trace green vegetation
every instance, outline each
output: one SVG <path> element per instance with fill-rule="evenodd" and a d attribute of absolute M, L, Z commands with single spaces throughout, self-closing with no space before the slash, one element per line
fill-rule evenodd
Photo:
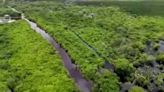
<path fill-rule="evenodd" d="M 160 64 L 164 64 L 164 53 L 160 53 L 157 57 L 157 62 L 162 63 Z"/>
<path fill-rule="evenodd" d="M 135 15 L 142 15 L 155 16 L 153 15 L 158 16 L 164 16 L 164 12 L 162 11 L 164 8 L 164 1 L 162 0 L 88 0 L 90 1 L 86 0 L 88 1 L 77 1 L 76 3 L 80 5 L 84 5 L 99 6 L 115 6 L 119 7 L 125 11 L 131 13 Z"/>
<path fill-rule="evenodd" d="M 126 83 L 132 84 L 133 86 L 125 91 L 134 92 L 142 92 L 146 91 L 151 92 L 155 89 L 162 91 L 164 90 L 164 76 L 162 72 L 164 71 L 164 52 L 160 51 L 160 41 L 164 41 L 164 18 L 157 16 L 137 16 L 138 14 L 145 15 L 160 15 L 164 14 L 159 10 L 163 10 L 164 6 L 163 1 L 154 2 L 154 1 L 149 2 L 145 1 L 139 2 L 129 2 L 107 1 L 101 2 L 101 5 L 95 6 L 85 6 L 99 3 L 99 1 L 84 2 L 80 2 L 81 6 L 74 4 L 64 3 L 66 4 L 52 1 L 47 2 L 45 1 L 40 1 L 28 2 L 31 0 L 22 0 L 21 3 L 11 3 L 10 5 L 23 12 L 28 19 L 35 22 L 48 33 L 55 38 L 55 39 L 67 52 L 78 69 L 84 76 L 88 80 L 93 84 L 92 92 L 118 92 L 122 89 L 120 85 Z M 7 90 L 13 90 L 17 92 L 31 91 L 40 92 L 72 92 L 77 91 L 73 82 L 69 77 L 63 66 L 59 57 L 53 50 L 38 34 L 34 33 L 24 21 L 19 21 L 12 24 L 0 25 L 0 49 L 0 72 L 3 72 L 0 76 L 0 90 L 6 91 Z M 15 13 L 8 9 L 2 8 L 0 13 L 2 16 L 7 13 Z M 105 62 L 107 62 L 114 66 L 113 72 L 106 68 Z M 131 13 L 122 12 L 126 10 Z"/>
<path fill-rule="evenodd" d="M 157 75 L 157 79 L 156 84 L 162 87 L 161 85 L 164 83 L 163 78 L 164 80 L 164 73 L 161 73 L 158 77 Z"/>
<path fill-rule="evenodd" d="M 118 80 L 116 75 L 114 75 L 110 72 L 106 70 L 104 70 L 102 74 L 97 74 L 96 76 L 97 78 L 98 79 L 93 82 L 96 84 L 94 88 L 96 88 L 92 91 L 95 92 L 118 92 L 119 91 L 119 87 L 117 83 L 118 83 Z"/>
<path fill-rule="evenodd" d="M 21 15 L 18 13 L 13 12 L 12 10 L 6 7 L 1 7 L 0 5 L 0 17 L 2 17 L 7 14 L 8 15 L 13 16 L 11 17 L 16 17 Z"/>
<path fill-rule="evenodd" d="M 129 92 L 145 92 L 143 88 L 136 86 L 135 86 L 131 88 Z"/>
<path fill-rule="evenodd" d="M 53 48 L 44 40 L 42 38 L 39 34 L 36 33 L 32 30 L 30 28 L 25 21 L 18 21 L 11 24 L 6 24 L 0 25 L 0 74 L 0 91 L 3 92 L 33 92 L 76 92 L 78 88 L 75 88 L 75 84 L 73 82 L 68 76 L 68 74 L 65 69 L 59 56 L 55 53 L 54 52 Z"/>
<path fill-rule="evenodd" d="M 119 92 L 119 84 L 125 82 L 132 82 L 137 80 L 135 85 L 139 85 L 142 87 L 148 86 L 146 90 L 151 91 L 149 84 L 155 78 L 153 77 L 154 74 L 151 68 L 154 61 L 162 61 L 162 55 L 153 55 L 158 51 L 159 45 L 159 40 L 163 39 L 164 31 L 164 19 L 161 17 L 136 16 L 132 16 L 126 13 L 122 12 L 119 8 L 115 7 L 107 7 L 103 6 L 99 7 L 89 6 L 65 5 L 58 3 L 35 2 L 31 3 L 17 6 L 13 5 L 18 9 L 25 13 L 26 16 L 33 21 L 37 22 L 40 26 L 53 36 L 68 52 L 71 57 L 74 61 L 77 66 L 85 76 L 85 77 L 93 82 L 94 86 L 93 90 L 95 90 L 98 92 L 108 91 Z M 109 72 L 103 72 L 107 70 L 103 70 L 105 60 L 114 65 L 116 74 Z M 147 69 L 145 74 L 142 74 L 142 71 L 139 70 L 146 67 L 151 67 Z M 157 83 L 161 86 L 164 85 L 161 83 Z M 155 75 L 157 77 L 162 73 Z M 99 56 L 97 52 L 101 54 Z M 133 89 L 137 90 L 138 88 Z M 47 12 L 45 15 L 45 11 Z M 151 74 L 152 76 L 148 76 Z"/>
<path fill-rule="evenodd" d="M 71 57 L 74 61 L 77 66 L 85 76 L 89 80 L 93 81 L 94 86 L 93 90 L 95 90 L 99 92 L 108 91 L 118 92 L 119 90 L 118 84 L 125 82 L 133 82 L 136 78 L 138 81 L 136 85 L 138 84 L 142 87 L 148 86 L 147 90 L 152 91 L 148 88 L 150 83 L 153 78 L 147 75 L 154 73 L 141 74 L 140 73 L 141 77 L 134 76 L 138 74 L 137 70 L 143 67 L 150 66 L 155 61 L 157 57 L 153 54 L 154 50 L 159 48 L 158 42 L 163 38 L 164 32 L 163 34 L 164 26 L 164 19 L 161 17 L 136 16 L 132 16 L 126 13 L 122 12 L 119 8 L 115 7 L 103 7 L 86 6 L 68 5 L 64 5 L 60 3 L 33 2 L 28 4 L 27 3 L 22 6 L 18 6 L 12 5 L 18 9 L 25 13 L 26 16 L 33 21 L 37 22 L 40 26 L 53 36 L 68 52 Z M 103 75 L 100 71 L 107 71 L 103 69 L 105 59 L 111 63 L 115 66 L 115 73 L 111 77 L 111 72 L 103 72 Z M 105 80 L 106 81 L 114 81 L 112 82 L 101 82 Z M 89 47 L 91 45 L 94 50 Z M 98 55 L 97 52 L 101 54 L 101 56 Z M 44 9 L 41 7 L 46 7 Z M 45 15 L 45 11 L 47 12 Z M 112 87 L 110 88 L 110 84 Z"/>

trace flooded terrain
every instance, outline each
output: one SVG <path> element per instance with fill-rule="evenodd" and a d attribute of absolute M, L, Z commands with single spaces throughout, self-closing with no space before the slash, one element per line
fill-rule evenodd
<path fill-rule="evenodd" d="M 164 24 L 163 13 L 158 12 L 164 8 L 162 1 L 157 3 L 144 1 L 140 2 L 125 2 L 121 1 L 119 2 L 115 1 L 111 2 L 105 1 L 82 1 L 67 3 L 59 3 L 44 2 L 37 1 L 35 2 L 25 2 L 11 6 L 15 8 L 8 7 L 13 11 L 19 13 L 21 13 L 15 9 L 22 11 L 21 18 L 27 22 L 34 31 L 41 35 L 44 39 L 48 41 L 51 46 L 56 50 L 56 52 L 60 57 L 63 62 L 64 66 L 68 72 L 70 79 L 74 81 L 78 90 L 79 88 L 81 92 L 136 92 L 136 90 L 140 92 L 164 92 L 164 42 L 163 38 L 164 34 Z"/>
<path fill-rule="evenodd" d="M 75 81 L 79 87 L 82 92 L 91 92 L 91 83 L 89 81 L 85 80 L 81 73 L 77 70 L 79 69 L 76 69 L 75 65 L 72 63 L 71 59 L 64 49 L 47 33 L 43 30 L 37 26 L 37 24 L 33 22 L 28 20 L 29 19 L 24 18 L 30 25 L 32 29 L 36 31 L 37 33 L 41 34 L 41 36 L 49 42 L 54 48 L 55 49 L 57 50 L 62 59 L 64 64 L 70 75 Z"/>

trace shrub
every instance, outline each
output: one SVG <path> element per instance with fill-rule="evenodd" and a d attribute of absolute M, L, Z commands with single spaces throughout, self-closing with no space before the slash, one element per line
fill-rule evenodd
<path fill-rule="evenodd" d="M 145 92 L 144 89 L 138 86 L 136 86 L 132 87 L 129 91 L 130 92 Z"/>
<path fill-rule="evenodd" d="M 126 81 L 128 77 L 130 77 L 132 72 L 134 71 L 134 68 L 132 64 L 126 59 L 118 59 L 117 61 L 116 59 L 115 67 L 116 65 L 116 70 L 115 71 L 121 79 L 121 81 Z"/>
<path fill-rule="evenodd" d="M 160 53 L 157 57 L 156 59 L 158 63 L 164 64 L 164 53 Z"/>
<path fill-rule="evenodd" d="M 164 82 L 164 73 L 162 73 L 157 76 L 156 84 L 159 86 L 163 84 Z"/>
<path fill-rule="evenodd" d="M 145 64 L 151 64 L 154 60 L 155 62 L 155 57 L 151 55 L 148 55 L 144 53 L 145 54 L 143 54 L 139 57 L 139 61 L 138 62 L 140 65 Z"/>
<path fill-rule="evenodd" d="M 97 74 L 97 78 L 96 76 L 94 83 L 95 81 L 94 89 L 95 87 L 94 92 L 119 92 L 119 84 L 118 77 L 114 74 L 113 74 L 107 70 L 101 70 L 104 72 L 102 74 L 98 73 Z"/>

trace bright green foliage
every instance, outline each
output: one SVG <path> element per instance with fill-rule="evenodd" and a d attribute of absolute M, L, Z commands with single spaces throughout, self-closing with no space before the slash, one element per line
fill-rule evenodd
<path fill-rule="evenodd" d="M 73 92 L 77 91 L 73 82 L 68 76 L 68 74 L 65 69 L 60 58 L 55 52 L 51 46 L 38 34 L 36 33 L 32 30 L 30 28 L 25 21 L 20 21 L 10 24 L 8 24 L 0 25 L 0 74 L 0 90 L 1 92 L 5 92 L 8 90 L 16 92 Z"/>
<path fill-rule="evenodd" d="M 121 80 L 125 81 L 125 79 L 126 81 L 128 77 L 131 77 L 131 73 L 135 72 L 134 71 L 134 68 L 132 64 L 129 64 L 129 61 L 125 59 L 118 59 L 118 61 L 117 59 L 115 64 L 116 66 L 116 70 L 115 70 L 118 75 L 120 76 Z"/>
<path fill-rule="evenodd" d="M 119 84 L 118 77 L 107 70 L 103 70 L 102 69 L 103 73 L 97 73 L 97 77 L 94 81 L 94 83 L 96 83 L 95 87 L 94 92 L 119 92 L 119 87 L 118 82 Z"/>
<path fill-rule="evenodd" d="M 162 63 L 160 64 L 164 64 L 164 53 L 159 53 L 159 55 L 157 57 L 157 62 Z"/>
<path fill-rule="evenodd" d="M 164 73 L 161 73 L 158 77 L 157 75 L 157 79 L 156 84 L 159 86 L 163 84 L 164 84 Z"/>
<path fill-rule="evenodd" d="M 129 91 L 130 92 L 145 92 L 143 88 L 136 86 L 132 87 Z"/>
<path fill-rule="evenodd" d="M 31 3 L 24 3 L 23 6 L 20 5 L 14 6 L 18 9 L 24 12 L 27 17 L 37 23 L 50 34 L 67 50 L 69 55 L 70 55 L 74 62 L 84 75 L 89 80 L 93 81 L 94 86 L 93 90 L 104 91 L 106 87 L 111 85 L 110 82 L 105 82 L 105 86 L 100 80 L 104 81 L 104 80 L 108 81 L 112 80 L 111 76 L 107 76 L 107 78 L 104 78 L 103 74 L 97 75 L 97 72 L 104 67 L 102 67 L 105 60 L 111 63 L 115 66 L 115 71 L 120 80 L 118 81 L 122 82 L 126 81 L 131 82 L 135 80 L 135 71 L 137 71 L 137 68 L 143 66 L 148 65 L 157 58 L 155 55 L 154 49 L 158 50 L 159 46 L 159 41 L 163 38 L 164 34 L 163 29 L 164 31 L 164 19 L 161 17 L 136 16 L 133 16 L 123 12 L 119 8 L 113 7 L 100 7 L 88 6 L 66 5 L 56 3 L 40 2 L 33 2 Z M 142 74 L 139 80 L 145 85 L 149 84 L 151 79 L 147 75 L 142 78 Z M 117 81 L 113 82 L 114 87 L 111 87 L 117 91 L 118 89 Z M 102 89 L 96 89 L 100 85 Z M 96 53 L 100 53 L 100 56 Z M 138 66 L 135 69 L 134 66 Z M 119 80 L 116 77 L 115 80 Z M 96 79 L 100 79 L 96 81 Z"/>
<path fill-rule="evenodd" d="M 56 12 L 52 13 L 47 13 L 47 15 L 41 14 L 44 12 L 40 12 L 36 13 L 35 10 L 29 12 L 33 12 L 33 15 L 28 16 L 33 20 L 37 21 L 37 23 L 45 29 L 52 35 L 53 35 L 60 44 L 67 50 L 71 57 L 74 61 L 74 62 L 77 66 L 80 69 L 87 79 L 92 80 L 92 81 L 97 80 L 97 77 L 96 72 L 98 71 L 98 67 L 102 66 L 104 62 L 105 61 L 101 58 L 94 52 L 88 47 L 74 34 L 70 28 L 71 26 L 75 26 L 79 24 L 73 22 L 80 22 L 83 23 L 80 21 L 78 21 L 78 17 L 77 20 L 77 21 L 72 19 L 70 22 L 74 23 L 69 25 L 71 25 L 70 27 L 67 23 L 65 26 L 64 20 L 66 23 L 69 21 L 64 19 L 64 15 L 68 16 L 69 17 L 71 13 L 68 12 L 68 14 L 64 14 L 64 12 L 58 10 L 61 8 L 65 8 L 59 4 L 59 5 L 55 6 L 58 8 L 56 9 L 54 8 L 56 7 L 50 7 L 56 10 Z M 117 81 L 113 81 L 116 82 L 113 88 L 117 88 L 115 89 L 111 89 L 117 91 L 119 90 Z M 108 81 L 104 86 L 108 86 L 111 85 Z M 44 15 L 39 17 L 38 17 L 35 15 L 39 14 Z M 106 80 L 110 81 L 112 79 L 110 78 L 106 78 Z M 103 82 L 100 82 L 99 85 L 102 85 L 103 88 Z M 39 7 L 35 9 L 37 9 L 41 11 Z M 94 83 L 94 88 L 97 84 L 95 83 Z M 74 15 L 74 17 L 76 17 L 79 15 Z M 44 3 L 44 5 L 48 4 L 49 3 Z M 49 21 L 44 21 L 46 20 L 51 20 Z M 90 21 L 89 19 L 88 24 Z M 50 12 L 52 11 L 50 10 L 49 10 Z M 102 78 L 104 78 L 103 75 Z M 118 80 L 118 78 L 115 79 Z M 68 9 L 70 10 L 69 7 Z M 87 15 L 86 17 L 88 18 Z M 87 20 L 86 18 L 85 20 Z M 102 80 L 101 78 L 100 80 Z M 78 10 L 78 7 L 77 8 Z M 49 17 L 50 16 L 52 17 Z"/>

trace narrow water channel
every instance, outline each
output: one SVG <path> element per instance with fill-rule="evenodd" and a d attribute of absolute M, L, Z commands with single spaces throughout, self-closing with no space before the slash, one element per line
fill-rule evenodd
<path fill-rule="evenodd" d="M 57 50 L 62 60 L 65 67 L 69 73 L 69 74 L 71 77 L 72 78 L 73 78 L 76 83 L 76 84 L 79 88 L 81 92 L 91 92 L 91 87 L 92 89 L 91 83 L 83 77 L 83 76 L 74 65 L 71 60 L 71 59 L 67 53 L 64 48 L 63 48 L 57 43 L 53 37 L 52 37 L 47 33 L 46 32 L 46 31 L 38 27 L 36 23 L 31 21 L 26 18 L 25 17 L 23 13 L 20 15 L 22 15 L 21 18 L 25 20 L 30 25 L 32 29 L 36 31 L 38 33 L 52 45 L 55 50 Z M 9 6 L 7 6 L 13 10 L 15 12 L 21 13 L 20 12 L 16 10 L 16 9 Z"/>
<path fill-rule="evenodd" d="M 58 51 L 60 56 L 61 56 L 62 59 L 65 67 L 68 71 L 71 77 L 72 78 L 74 79 L 81 92 L 91 92 L 91 83 L 85 79 L 84 78 L 80 72 L 74 67 L 74 65 L 71 60 L 69 56 L 66 52 L 53 38 L 54 37 L 52 37 L 42 29 L 37 26 L 37 24 L 25 18 L 24 18 L 29 24 L 33 30 L 34 30 L 38 33 L 51 44 L 54 48 L 54 49 Z"/>

